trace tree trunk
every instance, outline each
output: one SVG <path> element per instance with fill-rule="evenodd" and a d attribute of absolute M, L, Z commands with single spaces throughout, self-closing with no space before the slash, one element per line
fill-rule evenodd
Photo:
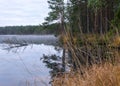
<path fill-rule="evenodd" d="M 91 32 L 89 30 L 89 10 L 87 6 L 87 33 Z"/>
<path fill-rule="evenodd" d="M 65 49 L 64 47 L 63 51 L 62 62 L 62 72 L 65 72 L 65 52 L 66 54 Z"/>
<path fill-rule="evenodd" d="M 102 9 L 99 11 L 101 11 L 100 14 L 100 32 L 101 36 L 103 33 L 103 22 L 102 24 L 103 20 L 102 17 L 103 19 Z"/>
<path fill-rule="evenodd" d="M 95 12 L 95 18 L 94 27 L 94 31 L 96 34 L 97 30 L 97 12 Z"/>
<path fill-rule="evenodd" d="M 66 33 L 65 29 L 64 18 L 64 11 L 62 11 L 61 14 L 61 18 L 60 22 L 62 33 L 61 33 L 64 37 Z M 64 43 L 63 46 L 63 50 L 62 63 L 62 68 L 63 68 L 62 72 L 66 71 L 65 70 L 65 55 L 66 51 L 65 53 L 66 48 L 65 50 L 66 43 Z M 63 9 L 64 9 L 64 8 L 63 7 Z"/>
<path fill-rule="evenodd" d="M 105 34 L 107 32 L 108 26 L 108 8 L 106 6 L 105 15 Z"/>

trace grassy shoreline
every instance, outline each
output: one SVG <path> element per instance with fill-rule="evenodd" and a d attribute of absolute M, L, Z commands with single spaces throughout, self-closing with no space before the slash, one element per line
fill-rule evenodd
<path fill-rule="evenodd" d="M 52 86 L 120 86 L 120 65 L 116 64 L 118 65 L 113 65 L 110 63 L 106 63 L 102 65 L 94 65 L 88 69 L 87 68 L 82 76 L 79 72 L 72 72 L 72 71 L 68 73 L 64 74 L 60 76 L 54 77 L 52 84 Z"/>
<path fill-rule="evenodd" d="M 82 68 L 73 69 L 72 71 L 65 73 L 59 75 L 59 73 L 57 76 L 53 77 L 52 86 L 120 86 L 120 63 L 119 65 L 120 60 L 119 57 L 120 37 L 119 35 L 109 36 L 107 34 L 103 35 L 93 34 L 83 34 L 82 36 L 78 35 L 76 38 L 69 35 L 69 33 L 65 33 L 67 34 L 61 38 L 65 47 L 66 50 L 67 48 L 70 52 L 71 50 L 72 59 L 74 63 L 70 63 L 72 64 L 76 63 L 78 65 L 75 67 L 80 67 L 82 64 Z M 83 72 L 83 74 L 81 74 L 81 69 Z M 90 64 L 89 62 L 90 60 Z"/>

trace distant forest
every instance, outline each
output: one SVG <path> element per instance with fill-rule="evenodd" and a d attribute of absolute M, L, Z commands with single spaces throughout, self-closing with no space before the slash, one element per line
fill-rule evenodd
<path fill-rule="evenodd" d="M 16 35 L 24 35 L 37 34 L 35 35 L 44 34 L 59 34 L 59 28 L 57 28 L 58 26 L 58 24 L 53 24 L 49 25 L 37 25 L 31 26 L 33 25 L 23 26 L 10 26 L 0 27 L 0 35 L 7 35 L 11 34 Z"/>

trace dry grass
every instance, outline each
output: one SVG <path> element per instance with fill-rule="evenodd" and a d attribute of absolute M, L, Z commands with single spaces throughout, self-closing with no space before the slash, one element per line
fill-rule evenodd
<path fill-rule="evenodd" d="M 117 36 L 113 37 L 113 39 L 111 45 L 111 46 L 116 47 L 120 47 L 120 36 Z"/>
<path fill-rule="evenodd" d="M 60 74 L 53 78 L 52 85 L 53 86 L 120 86 L 120 66 L 119 64 L 120 60 L 119 56 L 120 57 L 118 53 L 119 53 L 117 49 L 113 50 L 113 48 L 111 47 L 120 47 L 120 37 L 118 36 L 114 38 L 111 40 L 112 38 L 105 35 L 86 34 L 84 35 L 78 36 L 75 40 L 74 36 L 68 34 L 71 34 L 66 32 L 66 35 L 62 37 L 63 43 L 63 44 L 67 45 L 64 47 L 66 50 L 66 46 L 68 50 L 71 51 L 71 54 L 73 62 L 78 63 L 74 65 L 78 65 L 83 66 L 85 63 L 85 68 L 81 68 L 80 70 L 76 70 L 75 72 L 72 71 L 68 73 L 62 74 L 60 76 Z M 77 72 L 83 70 L 81 71 L 85 71 L 84 72 L 82 76 L 80 72 Z M 91 63 L 92 61 L 92 65 L 87 64 L 89 63 L 89 59 Z M 86 57 L 90 57 L 92 59 L 84 58 Z M 96 64 L 96 61 L 99 61 L 97 63 L 99 64 Z M 110 45 L 114 45 L 114 46 L 110 46 Z M 97 60 L 96 59 L 97 56 Z M 99 63 L 100 61 L 100 65 Z M 79 68 L 79 66 L 77 67 Z"/>
<path fill-rule="evenodd" d="M 118 65 L 114 65 L 106 63 L 107 64 L 101 65 L 94 65 L 88 69 L 87 69 L 83 75 L 80 75 L 80 73 L 69 72 L 69 73 L 59 76 L 56 76 L 53 80 L 52 85 L 55 86 L 120 86 L 120 66 Z"/>

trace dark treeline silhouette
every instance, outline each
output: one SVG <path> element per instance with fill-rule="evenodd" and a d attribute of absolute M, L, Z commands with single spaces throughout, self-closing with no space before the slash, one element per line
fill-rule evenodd
<path fill-rule="evenodd" d="M 7 35 L 11 34 L 16 35 L 23 35 L 36 34 L 58 34 L 57 28 L 58 30 L 57 25 L 59 24 L 52 24 L 50 25 L 37 25 L 31 26 L 33 25 L 25 26 L 10 26 L 0 27 L 0 35 Z"/>

